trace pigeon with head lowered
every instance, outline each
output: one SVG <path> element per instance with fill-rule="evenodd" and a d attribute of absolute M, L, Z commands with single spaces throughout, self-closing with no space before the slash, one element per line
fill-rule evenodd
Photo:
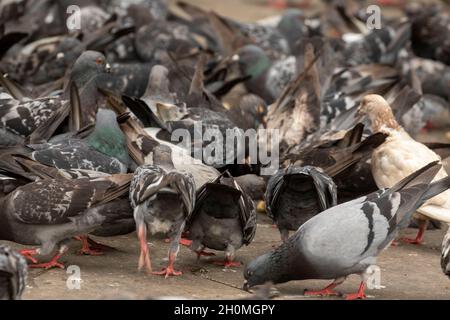
<path fill-rule="evenodd" d="M 450 188 L 450 178 L 447 177 L 437 182 L 431 182 L 441 168 L 439 162 L 432 162 L 404 179 L 391 188 L 380 190 L 363 197 L 333 207 L 317 215 L 301 226 L 294 235 L 279 247 L 266 254 L 260 256 L 248 264 L 244 272 L 245 281 L 244 288 L 248 288 L 271 281 L 275 283 L 282 283 L 294 280 L 319 279 L 335 279 L 333 283 L 321 291 L 307 291 L 308 295 L 337 295 L 332 289 L 341 283 L 351 274 L 359 274 L 363 277 L 358 293 L 346 296 L 350 299 L 365 298 L 365 282 L 376 262 L 377 257 L 395 238 L 400 230 L 407 227 L 414 211 L 427 200 Z"/>
<path fill-rule="evenodd" d="M 387 134 L 386 140 L 373 151 L 371 162 L 372 174 L 376 183 L 379 188 L 384 188 L 391 187 L 404 178 L 428 163 L 434 161 L 441 161 L 440 156 L 423 144 L 413 139 L 396 120 L 390 106 L 382 96 L 373 94 L 363 97 L 357 113 L 361 116 L 368 116 L 371 122 L 373 132 Z M 447 191 L 425 202 L 422 207 L 418 208 L 415 218 L 420 221 L 420 227 L 418 235 L 415 239 L 404 239 L 408 242 L 415 244 L 421 244 L 427 223 L 429 219 L 433 219 L 448 223 L 450 223 L 450 191 Z M 436 180 L 444 178 L 448 176 L 443 167 L 437 174 L 435 178 Z"/>
<path fill-rule="evenodd" d="M 34 263 L 30 267 L 41 268 L 64 267 L 58 260 L 68 250 L 64 242 L 73 237 L 82 234 L 87 234 L 102 226 L 107 220 L 103 208 L 108 207 L 115 201 L 128 192 L 131 175 L 119 174 L 92 179 L 82 178 L 72 180 L 62 179 L 46 179 L 30 183 L 18 188 L 0 200 L 0 207 L 2 214 L 0 218 L 0 239 L 27 245 L 40 245 L 40 248 L 20 250 L 20 253 Z M 38 255 L 44 257 L 48 256 L 58 248 L 58 253 L 48 262 L 40 264 L 34 256 Z"/>
<path fill-rule="evenodd" d="M 253 202 L 234 179 L 226 172 L 213 181 L 202 186 L 197 193 L 196 206 L 187 224 L 188 238 L 192 240 L 191 249 L 199 255 L 204 255 L 204 247 L 221 251 L 225 251 L 226 257 L 225 261 L 215 261 L 216 264 L 220 264 L 226 267 L 236 266 L 240 266 L 240 262 L 234 262 L 235 252 L 244 245 L 250 244 L 254 237 L 256 230 L 256 212 Z"/>
<path fill-rule="evenodd" d="M 285 169 L 281 169 L 274 175 L 269 180 L 265 197 L 267 214 L 275 223 L 280 231 L 281 237 L 284 242 L 288 239 L 290 230 L 297 230 L 304 223 L 318 213 L 328 208 L 337 204 L 337 189 L 331 177 L 311 166 L 299 167 L 301 166 L 292 166 Z"/>
<path fill-rule="evenodd" d="M 140 242 L 139 270 L 145 265 L 147 272 L 167 276 L 178 276 L 182 273 L 174 270 L 174 264 L 179 248 L 179 242 L 187 220 L 192 213 L 195 202 L 195 181 L 191 174 L 178 172 L 173 165 L 171 149 L 167 146 L 159 145 L 153 149 L 153 165 L 145 165 L 137 168 L 130 187 L 130 198 L 133 209 L 137 232 Z M 161 234 L 169 236 L 171 240 L 169 252 L 169 265 L 160 272 L 153 272 L 147 242 L 147 230 L 152 234 Z"/>
<path fill-rule="evenodd" d="M 14 251 L 9 247 L 5 245 L 0 245 L 0 300 L 15 300 L 20 299 L 26 285 L 27 271 L 27 264 L 25 259 L 19 254 Z"/>

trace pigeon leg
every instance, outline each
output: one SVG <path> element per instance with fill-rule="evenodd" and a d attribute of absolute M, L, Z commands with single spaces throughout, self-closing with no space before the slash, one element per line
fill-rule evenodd
<path fill-rule="evenodd" d="M 171 242 L 169 250 L 169 263 L 167 267 L 162 269 L 162 271 L 158 272 L 152 272 L 152 274 L 159 275 L 164 275 L 165 277 L 166 278 L 170 276 L 178 276 L 182 275 L 182 272 L 174 270 L 174 266 L 173 266 L 176 259 L 176 257 L 179 251 L 181 239 L 182 231 L 184 230 L 185 222 L 183 222 L 181 226 L 179 231 Z"/>
<path fill-rule="evenodd" d="M 63 264 L 58 261 L 64 254 L 69 249 L 65 246 L 62 246 L 59 251 L 49 262 L 37 264 L 33 264 L 28 267 L 33 268 L 43 268 L 41 269 L 59 268 L 63 269 L 65 268 Z"/>
<path fill-rule="evenodd" d="M 305 290 L 304 295 L 307 296 L 320 296 L 324 297 L 329 296 L 338 296 L 341 294 L 340 293 L 333 290 L 333 289 L 341 284 L 345 281 L 346 277 L 342 277 L 342 278 L 335 279 L 332 283 L 323 289 L 318 291 L 315 291 Z"/>
<path fill-rule="evenodd" d="M 236 267 L 240 267 L 241 265 L 242 264 L 238 261 L 233 261 L 235 253 L 235 250 L 233 246 L 229 244 L 226 250 L 226 256 L 225 260 L 217 260 L 213 261 L 214 264 L 224 266 L 225 268 Z"/>
<path fill-rule="evenodd" d="M 90 246 L 88 236 L 84 235 L 82 236 L 78 236 L 77 239 L 79 239 L 82 243 L 82 248 L 79 250 L 78 251 L 79 254 L 85 255 L 89 255 L 94 256 L 103 255 L 103 252 L 100 250 L 95 249 Z"/>
<path fill-rule="evenodd" d="M 365 291 L 365 283 L 366 282 L 362 281 L 359 288 L 358 292 L 354 294 L 349 294 L 345 296 L 346 300 L 353 300 L 360 299 L 364 299 L 366 298 Z"/>
<path fill-rule="evenodd" d="M 148 274 L 152 274 L 152 269 L 151 262 L 149 254 L 149 250 L 147 242 L 147 237 L 146 235 L 147 233 L 145 224 L 140 224 L 138 227 L 138 236 L 140 243 L 140 254 L 138 266 L 138 270 L 142 270 L 142 269 L 145 265 Z"/>
<path fill-rule="evenodd" d="M 283 243 L 287 241 L 289 237 L 289 230 L 285 229 L 279 229 L 280 234 L 281 238 L 281 239 Z"/>
<path fill-rule="evenodd" d="M 195 252 L 197 255 L 197 259 L 199 260 L 201 256 L 215 256 L 215 253 L 211 252 L 207 252 L 203 250 L 205 250 L 205 246 L 201 245 L 195 250 Z"/>
<path fill-rule="evenodd" d="M 22 256 L 30 261 L 35 264 L 38 263 L 38 260 L 32 256 L 39 254 L 38 249 L 22 249 L 24 250 L 20 250 L 19 252 Z"/>
<path fill-rule="evenodd" d="M 419 220 L 419 230 L 415 239 L 406 238 L 402 238 L 401 241 L 412 244 L 420 245 L 422 243 L 425 231 L 427 229 L 428 221 L 429 220 Z"/>

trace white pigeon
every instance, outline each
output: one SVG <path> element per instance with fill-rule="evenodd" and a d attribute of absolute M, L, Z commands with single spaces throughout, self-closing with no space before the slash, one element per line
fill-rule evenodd
<path fill-rule="evenodd" d="M 358 115 L 367 115 L 371 121 L 373 133 L 380 132 L 388 135 L 384 143 L 374 150 L 371 161 L 373 178 L 379 188 L 390 188 L 402 179 L 429 163 L 435 161 L 441 161 L 440 156 L 423 144 L 414 140 L 397 122 L 389 105 L 383 97 L 379 95 L 372 94 L 364 97 L 358 109 Z M 422 206 L 417 211 L 414 217 L 419 220 L 420 229 L 415 239 L 404 239 L 411 243 L 420 244 L 429 219 L 435 219 L 446 223 L 450 223 L 450 191 L 448 190 L 429 200 Z M 435 177 L 435 181 L 443 178 L 447 176 L 446 170 L 442 167 Z"/>

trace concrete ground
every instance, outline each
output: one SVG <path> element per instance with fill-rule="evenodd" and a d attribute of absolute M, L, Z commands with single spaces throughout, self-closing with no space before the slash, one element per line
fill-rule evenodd
<path fill-rule="evenodd" d="M 250 297 L 249 293 L 240 289 L 243 283 L 243 267 L 227 269 L 209 263 L 209 257 L 197 261 L 196 255 L 185 247 L 181 248 L 175 267 L 184 272 L 182 276 L 166 278 L 159 276 L 150 276 L 137 271 L 139 249 L 136 234 L 110 238 L 95 238 L 103 243 L 115 247 L 118 251 L 108 252 L 103 256 L 82 256 L 77 254 L 80 244 L 74 241 L 69 252 L 61 259 L 67 267 L 74 265 L 80 268 L 81 286 L 79 290 L 69 290 L 66 283 L 70 275 L 63 269 L 40 270 L 30 269 L 28 285 L 23 299 L 121 299 L 133 298 L 140 299 L 161 296 L 177 296 L 195 299 L 236 299 Z M 420 246 L 405 244 L 389 248 L 380 256 L 378 264 L 381 269 L 381 281 L 382 289 L 367 290 L 371 299 L 450 299 L 450 279 L 444 276 L 440 268 L 440 248 L 444 230 L 427 231 L 424 244 Z M 256 237 L 252 244 L 239 250 L 236 259 L 244 264 L 281 243 L 277 229 L 273 228 L 267 216 L 260 213 Z M 319 289 L 327 285 L 328 281 L 309 280 L 311 281 L 294 281 L 276 286 L 280 293 L 279 299 L 314 299 L 302 296 L 304 288 Z M 154 269 L 158 270 L 167 264 L 166 256 L 168 245 L 164 241 L 150 239 L 149 244 Z M 344 293 L 356 292 L 359 284 L 359 276 L 352 276 L 338 289 Z M 404 234 L 408 236 L 415 236 L 416 229 L 407 229 Z M 23 247 L 10 243 L 12 247 L 18 249 Z M 222 258 L 224 253 L 218 252 L 217 258 Z"/>

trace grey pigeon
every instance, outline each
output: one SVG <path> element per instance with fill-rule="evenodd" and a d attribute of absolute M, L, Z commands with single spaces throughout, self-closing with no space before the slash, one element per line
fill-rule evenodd
<path fill-rule="evenodd" d="M 319 213 L 337 204 L 337 188 L 331 177 L 311 166 L 299 167 L 301 166 L 291 166 L 287 168 L 278 170 L 269 180 L 265 196 L 267 213 L 277 226 L 280 232 L 282 240 L 286 242 L 289 236 L 289 230 L 296 230 L 307 221 Z"/>
<path fill-rule="evenodd" d="M 139 269 L 145 266 L 148 273 L 159 274 L 167 277 L 181 275 L 180 271 L 175 271 L 173 266 L 179 249 L 179 243 L 187 220 L 192 213 L 195 203 L 195 181 L 191 174 L 178 172 L 173 165 L 171 148 L 163 145 L 159 145 L 153 149 L 153 165 L 145 165 L 140 167 L 135 171 L 130 188 L 130 199 L 134 213 L 136 228 L 140 242 L 140 248 Z M 153 272 L 147 242 L 147 230 L 152 234 L 162 234 L 169 237 L 171 241 L 169 252 L 169 265 L 160 272 Z"/>
<path fill-rule="evenodd" d="M 407 227 L 414 212 L 419 207 L 428 199 L 450 188 L 450 178 L 448 177 L 434 183 L 430 183 L 442 166 L 436 161 L 415 172 L 398 183 L 393 188 L 381 190 L 355 200 L 338 205 L 322 212 L 301 226 L 294 235 L 279 247 L 270 252 L 260 256 L 248 264 L 244 272 L 245 282 L 244 287 L 249 288 L 270 281 L 274 283 L 281 283 L 293 280 L 318 279 L 335 279 L 333 283 L 323 290 L 306 292 L 311 295 L 335 295 L 333 288 L 340 284 L 351 274 L 358 274 L 362 276 L 362 280 L 358 293 L 346 296 L 350 299 L 364 298 L 366 281 L 374 270 L 372 266 L 376 265 L 376 258 L 395 238 L 400 230 Z"/>
<path fill-rule="evenodd" d="M 11 83 L 2 76 L 1 80 L 2 86 L 7 86 L 10 91 L 14 90 L 14 95 L 3 93 L 0 94 L 0 127 L 8 130 L 12 133 L 24 137 L 30 135 L 40 125 L 48 120 L 55 111 L 59 110 L 65 101 L 63 97 L 56 96 L 43 97 L 34 99 L 26 96 L 18 88 L 12 87 Z M 99 96 L 97 84 L 101 76 L 108 72 L 110 67 L 106 62 L 103 54 L 93 51 L 85 51 L 75 62 L 70 74 L 70 80 L 74 83 L 78 89 L 81 109 L 81 126 L 83 127 L 94 121 L 99 102 Z"/>
<path fill-rule="evenodd" d="M 0 300 L 16 300 L 20 299 L 26 285 L 27 271 L 27 264 L 25 259 L 19 254 L 14 251 L 9 247 L 5 245 L 0 245 Z"/>
<path fill-rule="evenodd" d="M 220 264 L 226 267 L 239 266 L 240 262 L 234 262 L 235 252 L 244 245 L 250 244 L 254 237 L 256 230 L 256 212 L 253 203 L 250 198 L 226 171 L 215 180 L 202 186 L 197 194 L 196 206 L 187 224 L 188 238 L 192 240 L 191 249 L 199 255 L 210 255 L 204 252 L 205 247 L 216 250 L 225 251 L 226 257 L 225 261 L 215 261 L 216 264 Z"/>
<path fill-rule="evenodd" d="M 236 57 L 242 74 L 245 75 L 251 76 L 251 78 L 245 82 L 247 89 L 252 93 L 256 94 L 265 100 L 269 104 L 274 102 L 276 98 L 280 95 L 283 89 L 295 75 L 297 72 L 297 60 L 293 55 L 273 62 L 266 53 L 260 47 L 253 45 L 246 45 L 238 50 Z"/>
<path fill-rule="evenodd" d="M 445 274 L 450 278 L 450 229 L 449 229 L 446 234 L 443 241 L 442 246 L 441 266 L 444 273 Z"/>
<path fill-rule="evenodd" d="M 47 179 L 27 184 L 16 189 L 7 196 L 0 200 L 0 209 L 2 213 L 0 227 L 0 239 L 11 241 L 25 245 L 40 245 L 40 248 L 23 250 L 19 252 L 32 262 L 31 268 L 41 268 L 64 267 L 58 260 L 67 251 L 66 241 L 71 238 L 83 234 L 87 234 L 102 226 L 107 219 L 101 209 L 127 193 L 132 175 L 113 175 L 94 179 L 82 178 L 72 180 L 62 179 Z M 38 263 L 36 256 L 46 257 L 53 253 L 56 248 L 58 251 L 51 260 L 45 263 Z"/>

